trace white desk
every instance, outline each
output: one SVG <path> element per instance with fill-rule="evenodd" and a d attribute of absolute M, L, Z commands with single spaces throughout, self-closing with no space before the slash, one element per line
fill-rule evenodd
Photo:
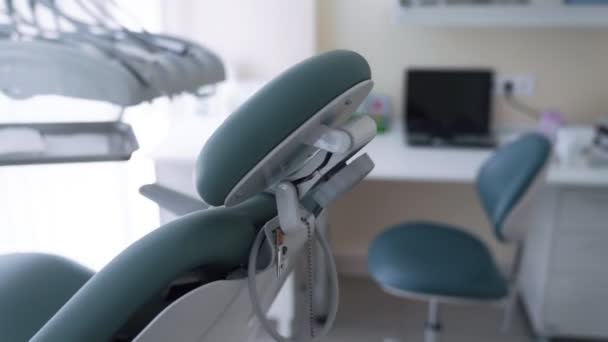
<path fill-rule="evenodd" d="M 363 151 L 369 154 L 376 166 L 367 179 L 376 180 L 404 181 L 415 182 L 444 182 L 467 183 L 473 182 L 479 169 L 485 160 L 492 154 L 492 150 L 488 149 L 458 148 L 430 147 L 411 147 L 406 144 L 404 135 L 399 127 L 387 134 L 377 136 Z M 549 184 L 564 186 L 568 185 L 579 186 L 608 186 L 608 168 L 589 168 L 581 165 L 575 166 L 565 166 L 554 163 L 549 170 L 548 179 Z"/>
<path fill-rule="evenodd" d="M 367 178 L 373 180 L 405 181 L 416 182 L 441 182 L 468 183 L 473 182 L 480 167 L 483 163 L 492 153 L 492 149 L 458 148 L 430 147 L 412 147 L 407 145 L 400 125 L 396 125 L 395 129 L 385 134 L 378 135 L 363 151 L 369 154 L 375 164 L 375 168 Z M 160 161 L 190 164 L 194 161 L 202 147 L 213 132 L 223 121 L 224 117 L 215 115 L 208 116 L 191 116 L 186 120 L 174 123 L 164 143 L 156 150 L 151 155 L 153 159 Z M 608 168 L 589 168 L 582 165 L 565 166 L 554 163 L 549 170 L 548 183 L 563 186 L 569 185 L 576 186 L 608 186 Z M 504 136 L 504 140 L 510 139 Z"/>

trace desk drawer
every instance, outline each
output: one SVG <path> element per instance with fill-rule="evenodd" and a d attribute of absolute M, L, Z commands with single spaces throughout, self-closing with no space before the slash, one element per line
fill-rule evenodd
<path fill-rule="evenodd" d="M 588 190 L 567 190 L 563 191 L 560 200 L 559 211 L 557 214 L 557 224 L 560 232 L 572 232 L 573 230 L 577 232 L 588 229 L 608 229 L 608 189 L 604 190 Z"/>
<path fill-rule="evenodd" d="M 606 265 L 608 258 L 608 228 L 601 229 L 593 228 L 577 227 L 570 230 L 573 232 L 561 233 L 554 237 L 554 242 L 552 248 L 552 258 L 550 262 L 551 271 L 557 274 L 567 273 L 570 274 L 576 274 L 587 277 L 595 274 L 608 280 L 608 273 Z"/>
<path fill-rule="evenodd" d="M 569 335 L 602 338 L 608 338 L 608 325 L 605 320 L 608 315 L 608 279 L 601 281 L 585 278 L 564 278 L 554 277 L 548 284 L 548 296 L 545 308 L 545 324 L 551 332 L 557 336 L 562 335 Z"/>

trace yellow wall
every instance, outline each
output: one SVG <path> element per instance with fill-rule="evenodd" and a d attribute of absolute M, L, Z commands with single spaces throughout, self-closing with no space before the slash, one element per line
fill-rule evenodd
<path fill-rule="evenodd" d="M 608 30 L 592 29 L 508 29 L 424 28 L 410 27 L 396 22 L 394 18 L 394 0 L 318 0 L 317 5 L 317 48 L 322 51 L 338 48 L 349 48 L 361 53 L 370 61 L 377 90 L 392 95 L 400 107 L 403 73 L 406 66 L 488 66 L 496 68 L 500 73 L 532 74 L 536 79 L 536 96 L 530 101 L 542 107 L 562 109 L 571 121 L 593 123 L 599 116 L 608 114 Z M 500 107 L 497 120 L 499 125 L 518 123 L 524 118 L 519 115 L 506 112 Z"/>
<path fill-rule="evenodd" d="M 491 66 L 501 73 L 534 75 L 536 82 L 535 96 L 525 100 L 543 108 L 559 108 L 566 114 L 569 121 L 579 123 L 594 123 L 600 116 L 608 114 L 608 30 L 590 29 L 492 29 L 416 28 L 397 23 L 394 17 L 394 0 L 317 0 L 317 47 L 319 51 L 341 48 L 352 49 L 364 55 L 371 64 L 377 91 L 391 94 L 400 116 L 404 69 L 408 66 Z M 471 226 L 473 232 L 480 235 L 490 243 L 494 243 L 471 186 L 378 182 L 367 182 L 336 206 L 332 213 L 332 236 L 338 256 L 364 257 L 371 238 L 389 224 L 411 219 L 435 219 Z M 496 124 L 499 128 L 531 124 L 526 117 L 507 111 L 499 101 L 497 105 Z M 499 248 L 493 244 L 502 264 L 508 262 L 511 251 Z M 356 212 L 357 219 L 350 217 Z"/>

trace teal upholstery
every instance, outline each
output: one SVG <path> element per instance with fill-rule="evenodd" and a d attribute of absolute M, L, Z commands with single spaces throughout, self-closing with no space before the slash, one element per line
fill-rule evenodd
<path fill-rule="evenodd" d="M 482 167 L 477 178 L 477 190 L 482 206 L 493 226 L 498 239 L 505 240 L 503 233 L 504 223 L 509 214 L 540 172 L 550 156 L 551 142 L 544 136 L 537 133 L 529 133 L 497 151 Z"/>
<path fill-rule="evenodd" d="M 196 268 L 208 266 L 228 272 L 246 264 L 250 246 L 258 229 L 266 222 L 276 215 L 274 197 L 267 195 L 259 195 L 237 206 L 230 208 L 214 208 L 190 214 L 175 220 L 161 227 L 134 243 L 89 280 L 37 333 L 32 340 L 38 342 L 81 342 L 108 341 L 143 307 L 165 289 L 170 283 L 181 275 Z M 0 340 L 4 340 L 3 336 L 1 331 Z"/>
<path fill-rule="evenodd" d="M 382 287 L 433 296 L 453 297 L 485 300 L 503 298 L 507 293 L 507 282 L 500 273 L 489 251 L 483 243 L 471 235 L 455 227 L 429 222 L 413 222 L 394 226 L 381 233 L 373 242 L 369 251 L 368 267 L 371 275 Z"/>
<path fill-rule="evenodd" d="M 166 305 L 176 279 L 194 274 L 203 278 L 225 279 L 246 265 L 251 245 L 259 229 L 277 214 L 275 198 L 267 194 L 257 194 L 244 202 L 230 208 L 220 207 L 192 213 L 177 219 L 155 230 L 130 246 L 96 274 L 63 259 L 49 256 L 39 257 L 8 256 L 0 257 L 0 341 L 24 341 L 31 337 L 31 342 L 99 342 L 131 340 Z M 370 70 L 366 61 L 356 53 L 345 51 L 335 51 L 311 58 L 290 69 L 268 84 L 230 116 L 208 141 L 198 157 L 195 174 L 197 190 L 203 199 L 211 205 L 221 206 L 234 186 L 256 165 L 288 136 L 326 105 L 352 87 L 370 79 Z"/>
<path fill-rule="evenodd" d="M 371 244 L 368 259 L 370 272 L 375 281 L 385 288 L 400 290 L 404 292 L 439 297 L 454 297 L 464 299 L 500 299 L 508 294 L 507 282 L 500 273 L 491 254 L 482 242 L 461 229 L 444 224 L 424 222 L 413 222 L 392 227 L 379 235 Z M 503 223 L 529 187 L 540 174 L 550 155 L 551 145 L 547 138 L 537 133 L 529 133 L 499 149 L 482 167 L 477 180 L 477 188 L 481 202 L 493 225 L 498 239 L 502 239 Z"/>
<path fill-rule="evenodd" d="M 333 51 L 309 59 L 291 68 L 266 85 L 226 119 L 221 127 L 215 131 L 202 150 L 198 158 L 195 177 L 198 193 L 208 204 L 216 206 L 223 205 L 228 194 L 243 177 L 282 141 L 311 117 L 335 98 L 354 86 L 371 78 L 370 68 L 364 58 L 354 52 L 346 51 Z"/>
<path fill-rule="evenodd" d="M 0 256 L 0 341 L 9 341 L 13 342 L 28 341 L 68 300 L 94 273 L 90 270 L 85 268 L 64 258 L 50 255 L 29 253 L 11 254 Z"/>

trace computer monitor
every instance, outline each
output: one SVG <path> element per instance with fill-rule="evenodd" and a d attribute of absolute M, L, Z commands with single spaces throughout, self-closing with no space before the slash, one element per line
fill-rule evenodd
<path fill-rule="evenodd" d="M 492 95 L 494 72 L 488 69 L 408 69 L 406 73 L 405 100 L 404 111 L 408 141 L 410 144 L 421 145 L 437 144 L 454 145 L 485 146 L 493 145 L 491 129 Z"/>

